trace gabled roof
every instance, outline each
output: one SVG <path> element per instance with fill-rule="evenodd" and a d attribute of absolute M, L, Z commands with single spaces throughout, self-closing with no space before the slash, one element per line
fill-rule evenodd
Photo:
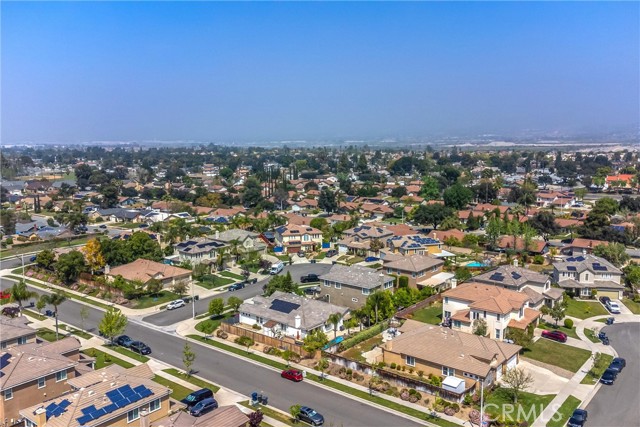
<path fill-rule="evenodd" d="M 419 254 L 411 254 L 413 255 L 404 256 L 399 259 L 385 263 L 385 267 L 403 271 L 414 272 L 419 272 L 444 265 L 444 261 L 432 257 L 427 255 Z"/>
<path fill-rule="evenodd" d="M 585 255 L 576 256 L 567 258 L 562 262 L 557 262 L 553 264 L 554 269 L 560 272 L 568 272 L 580 274 L 585 271 L 589 271 L 595 274 L 605 273 L 622 274 L 622 271 L 605 259 L 594 255 L 587 254 Z"/>
<path fill-rule="evenodd" d="M 472 282 L 467 282 L 445 292 L 442 296 L 468 302 L 469 307 L 473 309 L 492 312 L 492 313 L 505 314 L 521 309 L 529 300 L 529 296 L 526 294 L 491 285 Z"/>
<path fill-rule="evenodd" d="M 0 341 L 4 342 L 7 341 L 16 339 L 20 337 L 31 336 L 36 334 L 36 330 L 28 326 L 29 320 L 24 316 L 12 318 L 4 316 L 0 316 Z"/>
<path fill-rule="evenodd" d="M 287 224 L 289 225 L 282 226 L 276 229 L 277 233 L 283 236 L 301 236 L 307 234 L 321 235 L 322 231 L 310 226 L 305 226 L 293 224 Z"/>
<path fill-rule="evenodd" d="M 480 283 L 487 283 L 502 286 L 513 286 L 519 288 L 528 284 L 543 285 L 549 280 L 549 277 L 545 275 L 522 267 L 518 267 L 510 265 L 503 265 L 491 270 L 483 273 L 474 277 L 473 280 Z"/>
<path fill-rule="evenodd" d="M 387 238 L 387 242 L 394 247 L 398 248 L 409 249 L 418 249 L 423 248 L 429 246 L 440 245 L 441 243 L 439 240 L 428 237 L 421 235 L 413 234 L 415 235 L 395 236 L 388 239 Z"/>
<path fill-rule="evenodd" d="M 386 283 L 393 281 L 392 277 L 383 274 L 374 269 L 357 265 L 345 266 L 338 264 L 334 264 L 331 268 L 328 273 L 323 274 L 319 278 L 326 281 L 337 282 L 342 284 L 360 288 L 371 289 L 381 287 Z"/>

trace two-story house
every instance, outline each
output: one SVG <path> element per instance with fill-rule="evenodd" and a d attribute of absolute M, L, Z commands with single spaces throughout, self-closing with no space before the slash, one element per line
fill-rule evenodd
<path fill-rule="evenodd" d="M 259 234 L 257 233 L 241 229 L 231 229 L 224 231 L 215 233 L 215 240 L 222 242 L 227 245 L 230 246 L 237 242 L 242 252 L 254 252 L 265 253 L 267 248 L 266 243 L 261 239 Z"/>
<path fill-rule="evenodd" d="M 383 263 L 383 270 L 388 274 L 392 274 L 398 276 L 404 276 L 408 278 L 409 287 L 419 289 L 428 286 L 438 289 L 446 287 L 447 283 L 454 275 L 450 273 L 442 273 L 443 261 L 428 255 L 420 254 L 415 254 L 404 256 L 397 254 L 386 254 L 382 257 Z M 434 277 L 442 279 L 441 281 L 434 280 Z"/>
<path fill-rule="evenodd" d="M 322 231 L 310 226 L 306 226 L 293 224 L 290 224 L 276 228 L 275 239 L 278 245 L 282 247 L 285 253 L 311 252 L 322 245 Z"/>
<path fill-rule="evenodd" d="M 4 316 L 0 316 L 0 350 L 4 350 L 16 346 L 36 342 L 36 330 L 28 326 L 29 320 L 24 316 L 12 318 Z"/>
<path fill-rule="evenodd" d="M 578 297 L 588 297 L 592 295 L 592 290 L 597 291 L 598 297 L 603 296 L 607 296 L 613 299 L 621 299 L 624 291 L 624 286 L 621 282 L 622 271 L 603 258 L 588 254 L 575 257 L 566 258 L 563 262 L 558 262 L 554 263 L 553 281 L 566 291 Z"/>
<path fill-rule="evenodd" d="M 519 292 L 525 293 L 529 298 L 529 305 L 531 308 L 538 309 L 544 304 L 550 307 L 556 302 L 561 300 L 563 292 L 561 289 L 551 287 L 551 278 L 547 275 L 543 274 L 518 266 L 516 260 L 513 265 L 503 265 L 494 269 L 473 277 L 473 281 L 480 283 L 487 284 Z"/>
<path fill-rule="evenodd" d="M 239 309 L 239 320 L 241 324 L 252 325 L 259 324 L 262 328 L 262 333 L 271 337 L 287 336 L 298 340 L 303 339 L 309 333 L 318 328 L 327 333 L 333 330 L 334 325 L 328 322 L 328 317 L 336 312 L 341 318 L 337 326 L 339 329 L 342 325 L 344 316 L 349 312 L 349 308 L 332 304 L 321 300 L 310 299 L 294 294 L 277 291 L 269 297 L 257 296 L 244 302 Z"/>
<path fill-rule="evenodd" d="M 428 253 L 434 255 L 440 254 L 442 251 L 441 247 L 442 243 L 440 240 L 415 234 L 413 235 L 395 236 L 387 239 L 387 245 L 390 251 L 394 253 L 399 253 L 403 255 L 422 254 L 426 254 Z"/>
<path fill-rule="evenodd" d="M 328 272 L 319 277 L 321 282 L 320 291 L 318 298 L 323 299 L 330 303 L 355 309 L 361 308 L 366 302 L 368 296 L 377 291 L 388 290 L 393 291 L 394 278 L 378 272 L 374 269 L 355 265 L 351 266 L 345 266 L 338 264 L 334 264 Z"/>
<path fill-rule="evenodd" d="M 353 253 L 365 256 L 378 254 L 379 250 L 371 251 L 371 241 L 379 240 L 383 247 L 386 239 L 395 235 L 392 231 L 380 226 L 366 225 L 367 224 L 345 230 L 343 234 L 345 237 L 338 241 L 336 245 L 340 253 Z"/>
<path fill-rule="evenodd" d="M 203 238 L 195 238 L 175 244 L 174 246 L 175 254 L 178 255 L 178 260 L 181 262 L 188 262 L 192 265 L 198 264 L 207 260 L 216 259 L 220 250 L 228 246 L 224 243 L 219 241 Z"/>
<path fill-rule="evenodd" d="M 452 328 L 468 333 L 473 333 L 475 320 L 482 319 L 487 323 L 487 333 L 490 338 L 504 341 L 508 328 L 526 329 L 531 323 L 535 324 L 542 313 L 529 307 L 529 298 L 527 294 L 481 283 L 468 282 L 457 286 L 443 293 L 443 319 L 450 319 Z"/>

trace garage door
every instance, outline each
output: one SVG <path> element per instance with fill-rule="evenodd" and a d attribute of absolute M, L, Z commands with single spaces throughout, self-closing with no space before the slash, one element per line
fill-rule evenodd
<path fill-rule="evenodd" d="M 507 369 L 511 369 L 516 367 L 518 359 L 517 360 L 517 355 L 515 355 L 507 361 Z"/>
<path fill-rule="evenodd" d="M 300 246 L 289 246 L 287 249 L 287 253 L 296 253 L 300 252 L 301 248 Z"/>
<path fill-rule="evenodd" d="M 597 297 L 599 298 L 604 296 L 608 297 L 612 299 L 616 299 L 616 300 L 620 298 L 618 291 L 606 291 L 602 290 L 597 292 Z"/>

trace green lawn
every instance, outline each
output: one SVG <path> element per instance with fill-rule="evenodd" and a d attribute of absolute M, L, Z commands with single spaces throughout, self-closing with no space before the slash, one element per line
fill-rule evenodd
<path fill-rule="evenodd" d="M 217 275 L 204 275 L 198 280 L 197 284 L 207 289 L 212 289 L 231 284 L 235 282 L 235 280 L 226 277 L 222 277 Z"/>
<path fill-rule="evenodd" d="M 591 352 L 565 344 L 555 342 L 544 338 L 540 338 L 527 350 L 523 350 L 522 356 L 532 359 L 568 370 L 572 372 L 577 372 L 580 368 L 591 356 Z"/>
<path fill-rule="evenodd" d="M 180 298 L 179 295 L 169 291 L 161 291 L 158 295 L 152 296 L 146 296 L 139 298 L 136 302 L 134 309 L 141 309 L 159 305 L 168 303 L 169 302 Z"/>
<path fill-rule="evenodd" d="M 627 298 L 622 298 L 622 302 L 632 313 L 637 315 L 640 314 L 640 303 Z"/>
<path fill-rule="evenodd" d="M 234 279 L 237 280 L 244 280 L 244 276 L 239 275 L 228 271 L 224 271 L 217 273 L 221 276 Z"/>
<path fill-rule="evenodd" d="M 219 327 L 222 320 L 232 316 L 229 314 L 225 314 L 225 315 L 213 318 L 209 318 L 200 322 L 196 324 L 195 328 L 199 331 L 206 334 L 211 334 Z"/>
<path fill-rule="evenodd" d="M 49 342 L 56 341 L 56 335 L 55 331 L 47 328 L 39 328 L 36 335 L 40 338 Z M 60 329 L 58 335 L 58 339 L 64 338 L 66 334 L 64 330 Z"/>
<path fill-rule="evenodd" d="M 4 249 L 0 250 L 0 259 L 27 253 L 38 252 L 43 250 L 78 245 L 86 243 L 91 237 L 86 236 L 79 238 L 73 239 L 69 241 L 65 240 L 49 242 L 45 242 L 23 245 L 25 244 L 18 245 L 9 249 Z M 25 261 L 29 261 L 26 258 Z"/>
<path fill-rule="evenodd" d="M 238 402 L 239 404 L 247 408 L 254 410 L 259 409 L 264 415 L 277 420 L 278 421 L 287 426 L 294 427 L 300 426 L 302 427 L 307 425 L 303 423 L 293 423 L 291 417 L 279 411 L 277 411 L 266 406 L 262 406 L 254 407 L 250 405 L 249 401 Z"/>
<path fill-rule="evenodd" d="M 132 359 L 137 360 L 143 363 L 148 361 L 149 359 L 147 356 L 141 355 L 123 347 L 115 345 L 111 346 L 107 345 L 104 346 L 107 347 L 111 350 L 117 352 L 126 356 Z"/>
<path fill-rule="evenodd" d="M 564 427 L 566 423 L 572 415 L 574 410 L 577 409 L 581 402 L 580 400 L 570 395 L 562 404 L 558 410 L 553 416 L 552 420 L 545 425 L 548 427 Z"/>
<path fill-rule="evenodd" d="M 553 399 L 556 395 L 537 395 L 532 393 L 522 392 L 518 395 L 518 400 L 517 407 L 514 411 L 513 404 L 513 398 L 511 392 L 504 388 L 498 388 L 490 393 L 488 397 L 485 396 L 485 405 L 489 405 L 487 411 L 489 413 L 501 415 L 510 420 L 526 421 L 530 424 L 541 414 L 544 409 Z"/>
<path fill-rule="evenodd" d="M 117 223 L 112 225 L 114 225 L 114 227 L 125 229 L 135 229 L 140 228 L 141 223 Z"/>
<path fill-rule="evenodd" d="M 574 299 L 570 299 L 565 313 L 566 316 L 573 317 L 581 319 L 585 319 L 590 317 L 608 314 L 607 310 L 598 302 L 594 301 L 579 301 Z"/>
<path fill-rule="evenodd" d="M 190 383 L 198 387 L 202 388 L 206 388 L 212 390 L 215 394 L 219 389 L 219 387 L 213 384 L 193 376 L 188 376 L 182 372 L 174 368 L 170 368 L 168 369 L 162 370 L 167 373 Z"/>
<path fill-rule="evenodd" d="M 595 343 L 599 343 L 600 341 L 597 335 L 597 333 L 594 333 L 594 331 L 590 329 L 584 329 L 585 336 L 592 342 Z"/>
<path fill-rule="evenodd" d="M 100 307 L 106 310 L 111 306 L 107 304 L 95 301 L 96 300 L 91 299 L 68 292 L 66 292 L 67 299 L 68 298 L 76 300 L 81 301 L 89 305 Z M 24 280 L 26 283 L 39 288 L 47 290 L 51 290 L 56 289 L 40 283 L 30 279 L 24 279 L 20 277 L 9 275 L 5 276 L 5 278 L 10 279 L 17 281 Z"/>
<path fill-rule="evenodd" d="M 317 255 L 313 258 L 317 260 L 321 260 L 325 258 L 326 258 L 326 252 L 319 252 L 318 255 Z"/>
<path fill-rule="evenodd" d="M 171 389 L 172 390 L 171 395 L 172 398 L 180 401 L 190 394 L 193 390 L 171 381 L 165 378 L 158 375 L 153 376 L 153 381 L 154 381 Z"/>
<path fill-rule="evenodd" d="M 440 324 L 442 321 L 442 303 L 435 303 L 430 306 L 423 308 L 414 312 L 411 318 L 418 321 L 431 324 Z"/>
<path fill-rule="evenodd" d="M 596 384 L 604 372 L 608 367 L 613 359 L 613 356 L 606 354 L 601 354 L 601 359 L 597 366 L 594 365 L 581 382 L 581 384 Z"/>
<path fill-rule="evenodd" d="M 47 317 L 35 311 L 24 309 L 23 312 L 23 314 L 41 321 L 46 319 Z"/>
<path fill-rule="evenodd" d="M 116 364 L 128 369 L 135 365 L 104 352 L 94 348 L 91 348 L 81 351 L 88 356 L 96 358 L 96 370 L 101 368 L 115 363 Z"/>
<path fill-rule="evenodd" d="M 576 326 L 570 329 L 565 327 L 560 322 L 556 328 L 555 323 L 549 323 L 543 321 L 536 327 L 540 329 L 553 330 L 558 330 L 565 333 L 569 337 L 575 338 L 576 339 L 580 339 L 576 332 Z"/>
<path fill-rule="evenodd" d="M 61 331 L 63 330 L 65 331 L 81 337 L 85 339 L 91 339 L 92 335 L 88 333 L 75 328 L 68 325 L 64 325 L 60 324 L 59 326 Z"/>

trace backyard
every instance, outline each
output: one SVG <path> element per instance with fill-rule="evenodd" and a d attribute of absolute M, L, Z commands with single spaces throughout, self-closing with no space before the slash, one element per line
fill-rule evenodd
<path fill-rule="evenodd" d="M 378 346 L 382 343 L 382 335 L 378 334 L 378 335 L 364 341 L 349 349 L 342 354 L 345 357 L 359 361 L 364 362 L 366 361 L 362 354 L 363 352 L 367 352 L 373 349 L 373 347 Z"/>
<path fill-rule="evenodd" d="M 544 338 L 540 338 L 528 349 L 523 349 L 522 356 L 548 364 L 553 365 L 572 372 L 577 372 L 584 363 L 592 356 L 588 350 L 582 349 L 565 344 L 558 343 Z"/>
<path fill-rule="evenodd" d="M 530 426 L 541 413 L 544 409 L 553 399 L 556 395 L 537 395 L 532 393 L 522 392 L 518 394 L 518 402 L 515 409 L 513 407 L 513 397 L 509 390 L 502 388 L 497 388 L 486 397 L 485 404 L 488 413 L 492 413 L 495 415 L 502 416 L 510 420 L 526 421 Z M 504 408 L 503 412 L 500 408 Z"/>
<path fill-rule="evenodd" d="M 569 317 L 584 319 L 595 316 L 604 315 L 608 314 L 607 310 L 597 301 L 586 301 L 582 300 L 568 299 L 568 305 L 566 309 L 565 315 Z"/>
<path fill-rule="evenodd" d="M 422 322 L 436 325 L 442 323 L 442 303 L 437 302 L 430 306 L 418 310 L 413 313 L 411 318 L 418 321 Z"/>

